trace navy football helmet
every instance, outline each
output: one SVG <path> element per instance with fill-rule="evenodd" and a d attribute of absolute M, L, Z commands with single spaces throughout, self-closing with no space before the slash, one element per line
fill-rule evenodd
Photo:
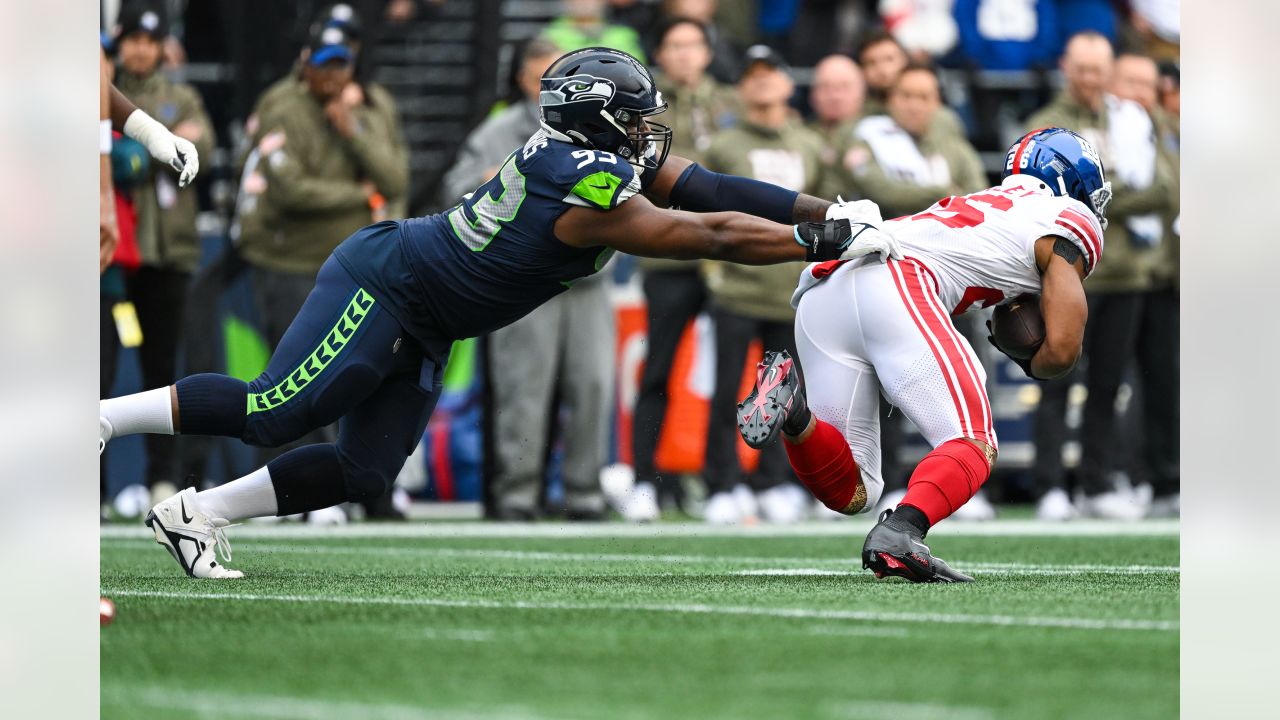
<path fill-rule="evenodd" d="M 1061 128 L 1041 128 L 1027 133 L 1011 146 L 1007 154 L 1002 179 L 1011 175 L 1026 174 L 1042 180 L 1056 195 L 1073 197 L 1091 209 L 1105 229 L 1106 225 L 1105 212 L 1112 196 L 1111 185 L 1105 178 L 1103 165 L 1096 151 L 1088 141 L 1074 132 Z"/>
<path fill-rule="evenodd" d="M 613 49 L 594 47 L 568 53 L 553 63 L 543 76 L 539 101 L 542 126 L 551 137 L 586 148 L 617 154 L 639 168 L 656 169 L 665 161 L 670 146 L 671 130 L 668 126 L 648 122 L 645 118 L 665 111 L 666 107 L 649 71 L 632 56 Z"/>

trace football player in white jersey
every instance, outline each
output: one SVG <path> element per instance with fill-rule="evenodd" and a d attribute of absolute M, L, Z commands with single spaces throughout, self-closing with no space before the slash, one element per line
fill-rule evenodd
<path fill-rule="evenodd" d="M 881 392 L 910 418 L 933 448 L 912 473 L 906 496 L 894 510 L 886 510 L 863 544 L 862 561 L 880 577 L 895 575 L 919 582 L 960 582 L 972 580 L 933 556 L 923 541 L 928 529 L 969 501 L 987 479 L 998 450 L 982 364 L 949 319 L 978 306 L 991 307 L 1025 293 L 1039 294 L 1047 334 L 1031 360 L 1015 360 L 1031 378 L 1050 379 L 1070 372 L 1080 354 L 1088 310 L 1082 283 L 1101 259 L 1109 187 L 1096 152 L 1084 139 L 1067 129 L 1051 128 L 1029 132 L 1009 149 L 1001 185 L 969 195 L 944 198 L 921 213 L 884 222 L 882 228 L 899 242 L 904 258 L 883 263 L 871 257 L 809 265 L 792 300 L 797 309 L 795 333 L 805 384 L 786 352 L 768 352 L 759 366 L 755 390 L 738 407 L 738 427 L 746 443 L 759 448 L 782 436 L 793 469 L 804 484 L 827 507 L 850 516 L 876 506 L 884 485 L 880 474 L 878 401 Z M 871 220 L 878 220 L 878 209 L 863 201 Z"/>

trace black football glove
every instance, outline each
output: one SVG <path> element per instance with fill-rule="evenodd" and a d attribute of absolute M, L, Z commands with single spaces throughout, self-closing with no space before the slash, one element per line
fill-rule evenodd
<path fill-rule="evenodd" d="M 988 332 L 987 339 L 990 344 L 1016 364 L 1023 370 L 1026 376 L 1034 380 L 1044 380 L 1034 375 L 1031 368 L 1031 359 L 1020 359 L 1011 355 L 998 344 L 994 337 L 991 321 L 987 319 L 986 324 Z"/>
<path fill-rule="evenodd" d="M 860 222 L 852 223 L 846 219 L 834 219 L 821 222 L 806 222 L 794 226 L 795 241 L 806 249 L 806 261 L 811 262 L 819 262 L 840 259 L 860 235 L 869 230 L 879 232 L 874 225 Z M 868 246 L 867 252 L 879 252 L 879 247 Z"/>

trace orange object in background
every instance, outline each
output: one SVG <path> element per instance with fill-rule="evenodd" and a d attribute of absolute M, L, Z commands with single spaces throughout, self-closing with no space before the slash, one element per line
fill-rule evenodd
<path fill-rule="evenodd" d="M 677 349 L 668 383 L 668 408 L 659 440 L 655 462 L 658 469 L 670 473 L 701 473 L 704 463 L 710 399 L 697 392 L 693 380 L 701 352 L 715 352 L 707 340 L 700 344 L 696 322 L 685 329 Z M 619 462 L 633 464 L 631 440 L 634 410 L 646 352 L 647 314 L 642 301 L 625 301 L 616 307 L 618 391 L 617 413 Z M 744 397 L 751 391 L 755 378 L 755 369 L 763 353 L 760 342 L 753 342 L 749 349 L 738 397 Z M 738 438 L 738 458 L 748 472 L 754 471 L 758 464 L 758 452 L 749 448 Z"/>

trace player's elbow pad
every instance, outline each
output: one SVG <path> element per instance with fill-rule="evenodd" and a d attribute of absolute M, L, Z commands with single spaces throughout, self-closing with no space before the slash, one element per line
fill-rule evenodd
<path fill-rule="evenodd" d="M 710 172 L 694 162 L 681 175 L 672 188 L 669 198 L 673 207 L 694 212 L 736 211 L 767 219 L 779 223 L 788 224 L 792 222 L 795 203 L 798 193 L 775 185 L 743 177 Z"/>

